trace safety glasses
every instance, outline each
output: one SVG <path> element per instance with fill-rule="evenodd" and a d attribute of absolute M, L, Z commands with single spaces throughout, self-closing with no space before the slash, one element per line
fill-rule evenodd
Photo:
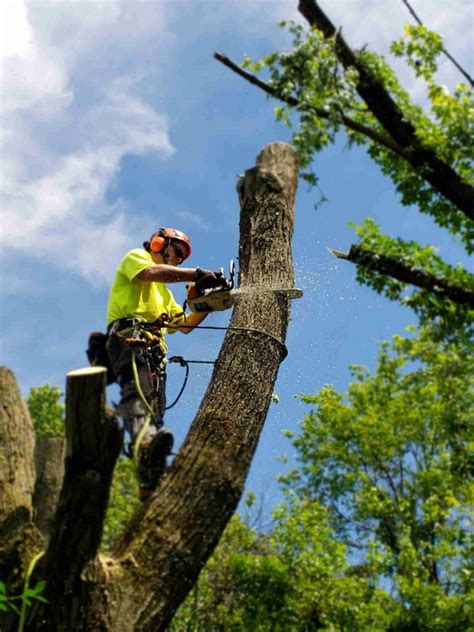
<path fill-rule="evenodd" d="M 175 250 L 176 256 L 181 259 L 182 262 L 184 260 L 184 256 L 183 251 L 177 243 L 178 242 L 171 241 L 171 245 L 173 245 Z"/>

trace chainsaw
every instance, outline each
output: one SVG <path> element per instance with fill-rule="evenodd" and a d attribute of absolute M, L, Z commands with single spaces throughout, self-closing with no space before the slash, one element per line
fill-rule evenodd
<path fill-rule="evenodd" d="M 235 270 L 235 265 L 232 259 L 229 266 L 229 276 L 227 279 L 223 268 L 215 273 L 221 285 L 214 288 L 206 289 L 200 293 L 196 287 L 196 283 L 190 283 L 187 287 L 187 297 L 186 302 L 191 312 L 205 312 L 222 311 L 230 308 L 233 303 L 231 292 L 234 288 Z"/>
<path fill-rule="evenodd" d="M 243 294 L 247 294 L 253 291 L 251 288 L 234 289 L 235 281 L 235 265 L 232 259 L 229 266 L 229 277 L 226 277 L 223 267 L 216 274 L 222 285 L 215 288 L 206 289 L 200 293 L 197 289 L 195 283 L 190 283 L 187 287 L 187 296 L 186 303 L 190 311 L 195 313 L 206 312 L 222 311 L 230 308 L 238 297 Z M 273 292 L 282 294 L 290 299 L 296 299 L 303 296 L 302 290 L 296 288 L 288 289 L 265 289 L 259 288 L 257 292 Z"/>

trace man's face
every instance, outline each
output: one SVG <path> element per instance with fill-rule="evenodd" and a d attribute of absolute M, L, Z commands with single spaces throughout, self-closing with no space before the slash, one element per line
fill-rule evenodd
<path fill-rule="evenodd" d="M 184 258 L 182 250 L 179 243 L 171 241 L 167 247 L 163 252 L 163 258 L 167 264 L 176 266 L 181 264 Z"/>

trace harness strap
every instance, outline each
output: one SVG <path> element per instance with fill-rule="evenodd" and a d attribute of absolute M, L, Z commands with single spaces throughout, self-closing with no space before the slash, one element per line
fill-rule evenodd
<path fill-rule="evenodd" d="M 118 320 L 112 321 L 107 327 L 107 335 L 113 332 L 132 327 L 136 324 L 136 319 L 123 318 Z"/>

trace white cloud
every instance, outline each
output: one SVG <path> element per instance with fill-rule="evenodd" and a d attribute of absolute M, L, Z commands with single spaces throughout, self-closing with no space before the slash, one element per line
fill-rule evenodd
<path fill-rule="evenodd" d="M 47 47 L 42 45 L 38 42 L 37 35 L 29 22 L 26 6 L 20 2 L 8 2 L 2 6 L 2 40 L 0 45 L 1 63 L 2 98 L 2 112 L 4 116 L 15 109 L 26 109 L 33 106 L 37 107 L 46 101 L 52 104 L 66 105 L 70 98 L 67 88 L 63 65 L 60 59 L 53 59 Z"/>
<path fill-rule="evenodd" d="M 228 27 L 229 21 L 251 56 L 254 38 L 263 38 L 277 47 L 288 43 L 287 36 L 277 28 L 278 20 L 298 17 L 295 0 L 275 1 L 229 1 L 225 11 L 214 11 L 221 3 L 196 0 L 194 4 L 166 2 L 131 2 L 124 0 L 49 2 L 23 2 L 19 1 L 1 4 L 1 28 L 2 142 L 1 163 L 3 216 L 0 243 L 5 251 L 28 252 L 44 259 L 55 253 L 55 263 L 62 268 L 71 269 L 98 284 L 111 275 L 103 258 L 115 263 L 130 240 L 131 231 L 139 229 L 124 201 L 107 202 L 107 193 L 117 177 L 124 155 L 154 153 L 158 157 L 168 157 L 173 150 L 169 137 L 167 117 L 155 109 L 142 93 L 152 72 L 160 72 L 160 59 L 171 65 L 177 45 L 188 36 L 195 40 L 209 37 L 211 49 L 213 36 Z M 386 54 L 389 41 L 401 35 L 403 23 L 412 19 L 399 0 L 327 0 L 321 4 L 334 23 L 343 27 L 343 32 L 352 47 L 369 46 Z M 453 4 L 447 0 L 417 0 L 416 9 L 429 27 L 441 30 L 445 36 L 447 48 L 461 61 L 469 57 L 472 4 L 461 0 Z M 450 62 L 443 62 L 441 81 L 451 86 L 461 78 Z M 176 216 L 206 231 L 206 220 L 182 210 Z M 200 22 L 186 23 L 186 10 L 194 11 Z M 412 76 L 404 73 L 405 85 L 413 84 Z M 73 238 L 75 244 L 73 258 L 68 246 Z"/>
<path fill-rule="evenodd" d="M 401 61 L 392 57 L 389 50 L 391 42 L 402 37 L 404 24 L 415 24 L 414 19 L 400 0 L 333 0 L 327 0 L 320 3 L 323 9 L 336 27 L 341 27 L 343 35 L 350 46 L 355 49 L 365 46 L 387 57 L 404 85 L 420 101 L 425 100 L 424 88 L 415 81 L 413 72 Z M 410 3 L 426 27 L 443 35 L 445 46 L 458 61 L 469 66 L 472 74 L 472 29 L 474 17 L 474 5 L 471 0 L 415 0 Z M 464 78 L 452 64 L 443 55 L 440 59 L 440 69 L 437 79 L 451 89 Z"/>
<path fill-rule="evenodd" d="M 179 211 L 174 211 L 174 215 L 181 221 L 183 222 L 183 225 L 192 225 L 205 232 L 211 230 L 210 224 L 201 216 L 193 212 L 186 210 L 177 210 Z"/>
<path fill-rule="evenodd" d="M 166 117 L 153 109 L 139 94 L 137 84 L 143 77 L 140 56 L 130 52 L 161 34 L 163 45 L 167 40 L 162 10 L 147 3 L 137 12 L 129 2 L 75 3 L 15 3 L 2 6 L 3 30 L 11 35 L 2 40 L 1 54 L 2 72 L 2 228 L 0 242 L 4 251 L 24 252 L 53 262 L 60 267 L 74 270 L 96 284 L 110 278 L 111 270 L 105 262 L 115 265 L 134 226 L 123 202 L 107 203 L 105 194 L 119 171 L 122 158 L 129 154 L 141 155 L 151 151 L 164 158 L 172 153 Z"/>

